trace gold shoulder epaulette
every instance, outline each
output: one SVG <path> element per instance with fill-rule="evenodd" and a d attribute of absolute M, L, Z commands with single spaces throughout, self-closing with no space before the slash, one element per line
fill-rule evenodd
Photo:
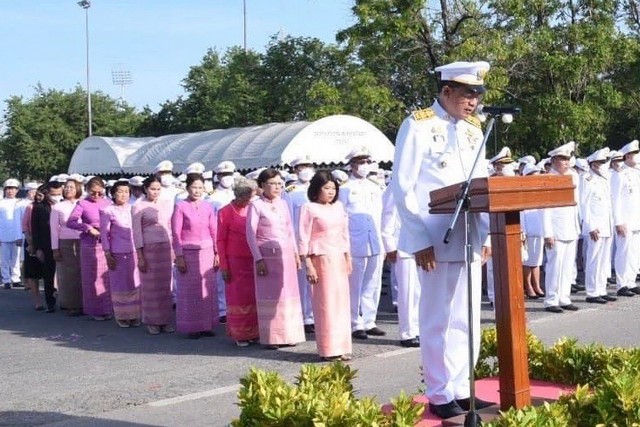
<path fill-rule="evenodd" d="M 481 128 L 481 121 L 476 117 L 474 116 L 470 116 L 465 119 L 466 123 L 467 122 L 474 126 L 474 127 Z"/>
<path fill-rule="evenodd" d="M 435 111 L 431 108 L 426 108 L 424 109 L 419 110 L 412 112 L 412 117 L 417 121 L 428 119 L 435 116 Z"/>
<path fill-rule="evenodd" d="M 287 193 L 293 191 L 296 187 L 295 185 L 291 185 L 287 187 L 286 188 L 285 190 Z"/>

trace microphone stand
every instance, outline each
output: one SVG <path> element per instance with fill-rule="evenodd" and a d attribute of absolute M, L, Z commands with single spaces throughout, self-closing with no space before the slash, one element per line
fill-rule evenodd
<path fill-rule="evenodd" d="M 475 171 L 480 160 L 483 149 L 486 145 L 495 123 L 495 118 L 491 117 L 488 123 L 486 133 L 480 146 L 467 180 L 463 184 L 457 197 L 457 205 L 443 240 L 445 244 L 449 243 L 455 225 L 460 215 L 460 211 L 464 212 L 463 218 L 464 222 L 465 240 L 465 264 L 467 275 L 468 309 L 468 327 L 469 329 L 468 338 L 469 376 L 470 382 L 470 408 L 465 418 L 464 427 L 474 427 L 481 426 L 482 420 L 475 407 L 475 392 L 474 355 L 474 338 L 472 273 L 471 264 L 473 256 L 473 252 L 470 240 L 471 230 L 469 219 L 470 202 L 469 198 L 470 184 Z"/>

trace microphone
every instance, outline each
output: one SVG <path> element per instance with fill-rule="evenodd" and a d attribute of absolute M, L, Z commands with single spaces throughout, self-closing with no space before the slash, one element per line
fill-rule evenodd
<path fill-rule="evenodd" d="M 491 106 L 481 105 L 483 104 L 477 106 L 477 112 L 480 114 L 498 116 L 507 114 L 516 115 L 521 113 L 521 107 L 509 107 Z"/>

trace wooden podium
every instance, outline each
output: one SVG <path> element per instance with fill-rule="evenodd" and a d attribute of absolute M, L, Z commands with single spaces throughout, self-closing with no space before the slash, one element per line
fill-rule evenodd
<path fill-rule="evenodd" d="M 469 191 L 470 212 L 488 212 L 490 216 L 490 231 L 492 238 L 492 256 L 493 260 L 500 391 L 500 410 L 507 410 L 511 407 L 521 408 L 531 404 L 529 380 L 521 248 L 520 211 L 524 210 L 575 205 L 574 186 L 570 176 L 550 175 L 539 175 L 522 177 L 493 177 L 472 179 Z M 452 214 L 455 210 L 458 196 L 462 183 L 431 191 L 430 212 L 437 214 Z"/>

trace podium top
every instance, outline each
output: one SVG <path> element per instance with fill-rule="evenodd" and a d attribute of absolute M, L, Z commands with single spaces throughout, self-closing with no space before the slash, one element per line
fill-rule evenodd
<path fill-rule="evenodd" d="M 519 211 L 530 209 L 550 208 L 576 205 L 574 191 L 575 187 L 571 176 L 563 175 L 532 175 L 534 176 L 496 177 L 476 178 L 471 181 L 469 193 L 470 203 L 470 212 L 489 212 L 493 213 Z M 430 192 L 430 213 L 435 214 L 454 213 L 458 196 L 463 183 L 459 183 L 439 189 Z"/>

